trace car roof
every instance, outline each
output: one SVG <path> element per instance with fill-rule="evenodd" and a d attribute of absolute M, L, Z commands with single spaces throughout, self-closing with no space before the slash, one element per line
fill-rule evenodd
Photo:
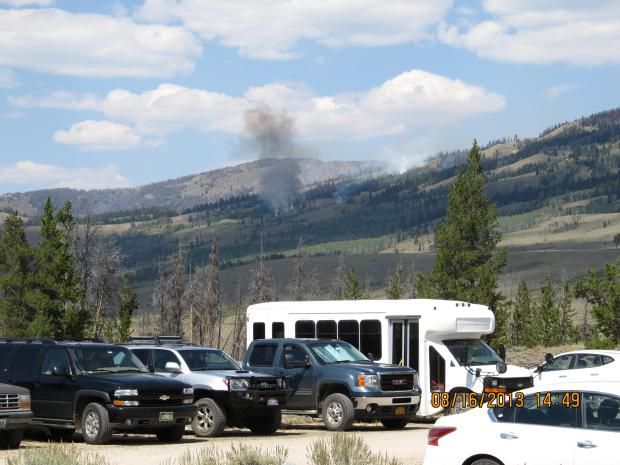
<path fill-rule="evenodd" d="M 299 343 L 322 342 L 326 342 L 330 341 L 337 342 L 347 342 L 341 340 L 322 338 L 271 338 L 267 339 L 258 339 L 252 342 L 257 343 L 277 343 L 282 342 Z"/>
<path fill-rule="evenodd" d="M 159 349 L 178 350 L 197 349 L 214 350 L 221 351 L 221 349 L 216 348 L 212 347 L 191 345 L 189 344 L 167 345 L 146 344 L 121 344 L 125 347 L 132 349 Z"/>
<path fill-rule="evenodd" d="M 602 350 L 586 349 L 578 350 L 561 353 L 557 355 L 554 355 L 554 358 L 565 355 L 581 354 L 596 355 L 606 355 L 620 357 L 620 350 Z"/>

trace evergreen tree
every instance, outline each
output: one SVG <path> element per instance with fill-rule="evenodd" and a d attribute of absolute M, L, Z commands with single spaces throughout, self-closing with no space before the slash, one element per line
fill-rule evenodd
<path fill-rule="evenodd" d="M 552 280 L 549 274 L 541 287 L 541 292 L 540 301 L 538 307 L 538 320 L 540 328 L 540 339 L 539 343 L 545 346 L 553 346 L 559 344 L 560 336 L 560 311 L 556 301 L 556 294 L 554 289 Z"/>
<path fill-rule="evenodd" d="M 343 299 L 348 300 L 357 300 L 363 298 L 363 293 L 359 282 L 359 278 L 353 266 L 349 266 L 346 273 L 343 292 Z"/>
<path fill-rule="evenodd" d="M 513 345 L 520 346 L 534 347 L 537 343 L 538 339 L 538 330 L 534 316 L 532 301 L 530 292 L 525 281 L 521 280 L 518 285 L 513 314 L 511 330 L 512 334 L 511 340 Z"/>
<path fill-rule="evenodd" d="M 486 305 L 495 311 L 501 296 L 498 290 L 498 276 L 506 262 L 506 249 L 496 250 L 501 237 L 498 227 L 495 205 L 490 203 L 484 191 L 485 177 L 482 171 L 480 149 L 475 141 L 469 154 L 466 169 L 460 171 L 450 189 L 448 197 L 447 219 L 435 229 L 436 262 L 429 277 L 419 276 L 419 291 L 422 296 L 467 301 Z"/>
<path fill-rule="evenodd" d="M 206 269 L 206 277 L 207 281 L 206 286 L 206 310 L 208 325 L 207 335 L 209 344 L 219 348 L 221 343 L 221 329 L 223 313 L 222 310 L 222 303 L 220 279 L 220 267 L 218 245 L 216 236 L 214 237 L 211 246 L 208 262 Z"/>
<path fill-rule="evenodd" d="M 578 336 L 578 330 L 574 324 L 575 312 L 572 306 L 572 296 L 570 290 L 569 285 L 565 283 L 562 289 L 562 297 L 559 306 L 560 315 L 559 330 L 559 344 L 565 344 L 570 343 L 576 340 Z"/>
<path fill-rule="evenodd" d="M 128 278 L 125 277 L 120 291 L 119 302 L 118 329 L 118 342 L 127 342 L 132 333 L 133 316 L 139 307 L 139 303 L 137 295 Z"/>
<path fill-rule="evenodd" d="M 29 301 L 31 295 L 33 255 L 33 251 L 27 240 L 23 222 L 16 212 L 12 212 L 6 219 L 0 233 L 0 328 L 2 336 L 29 336 L 29 326 L 35 318 L 35 310 Z"/>
<path fill-rule="evenodd" d="M 388 276 L 386 288 L 386 295 L 388 299 L 392 299 L 396 300 L 404 297 L 406 292 L 406 285 L 404 277 L 404 272 L 402 264 L 398 264 L 393 273 L 390 273 Z"/>

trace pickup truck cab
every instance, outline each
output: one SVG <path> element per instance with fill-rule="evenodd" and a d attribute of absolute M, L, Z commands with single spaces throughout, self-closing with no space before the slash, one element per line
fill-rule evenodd
<path fill-rule="evenodd" d="M 23 429 L 32 422 L 31 400 L 30 394 L 27 389 L 21 387 L 4 384 L 0 384 L 0 448 L 7 448 L 12 449 L 19 448 L 23 434 Z"/>
<path fill-rule="evenodd" d="M 214 437 L 220 435 L 226 426 L 233 427 L 248 427 L 254 434 L 274 434 L 281 425 L 281 410 L 285 403 L 287 394 L 283 377 L 264 374 L 254 373 L 244 370 L 222 350 L 174 342 L 174 337 L 157 338 L 155 345 L 143 344 L 150 339 L 146 337 L 135 337 L 134 343 L 125 345 L 148 366 L 152 366 L 156 373 L 190 384 L 194 389 L 194 402 L 197 412 L 191 424 L 192 429 L 197 436 L 206 437 Z"/>
<path fill-rule="evenodd" d="M 182 438 L 186 425 L 190 423 L 195 413 L 193 402 L 193 388 L 189 385 L 152 374 L 137 357 L 124 347 L 110 344 L 77 342 L 60 342 L 45 340 L 0 340 L 0 381 L 29 389 L 32 401 L 33 425 L 47 427 L 53 438 L 60 440 L 70 440 L 77 429 L 81 430 L 85 442 L 92 444 L 104 444 L 110 441 L 113 433 L 118 431 L 155 434 L 161 442 L 176 442 Z"/>
<path fill-rule="evenodd" d="M 420 401 L 420 390 L 416 372 L 409 367 L 376 363 L 369 359 L 347 342 L 335 340 L 301 339 L 268 339 L 252 341 L 243 361 L 243 367 L 249 370 L 285 377 L 291 390 L 285 413 L 321 416 L 327 429 L 341 431 L 350 429 L 354 420 L 373 421 L 378 419 L 387 429 L 402 429 L 416 415 Z"/>

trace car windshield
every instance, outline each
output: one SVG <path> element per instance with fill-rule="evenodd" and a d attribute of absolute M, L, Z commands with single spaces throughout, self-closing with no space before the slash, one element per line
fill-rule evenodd
<path fill-rule="evenodd" d="M 370 362 L 370 360 L 349 343 L 338 341 L 327 341 L 308 344 L 311 350 L 320 361 L 326 364 L 357 361 L 358 362 Z"/>
<path fill-rule="evenodd" d="M 444 340 L 443 342 L 450 351 L 460 365 L 467 365 L 471 366 L 482 365 L 488 365 L 495 364 L 501 360 L 494 350 L 482 341 L 478 339 L 460 339 L 456 340 Z"/>
<path fill-rule="evenodd" d="M 148 373 L 148 369 L 144 365 L 131 351 L 123 347 L 112 346 L 108 347 L 98 346 L 89 347 L 85 346 L 71 349 L 78 369 L 83 374 L 106 373 L 124 373 L 129 372 L 144 373 Z"/>
<path fill-rule="evenodd" d="M 192 349 L 188 350 L 178 350 L 183 359 L 190 369 L 192 371 L 223 370 L 240 370 L 239 365 L 225 353 L 222 351 L 214 349 Z"/>

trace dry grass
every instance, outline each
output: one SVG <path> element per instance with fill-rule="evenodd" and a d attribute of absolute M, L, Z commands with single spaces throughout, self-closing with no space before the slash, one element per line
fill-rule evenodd
<path fill-rule="evenodd" d="M 584 344 L 572 344 L 553 347 L 536 347 L 532 348 L 522 347 L 513 347 L 507 350 L 507 361 L 508 363 L 520 366 L 534 366 L 543 362 L 546 353 L 550 353 L 555 356 L 561 353 L 584 349 Z"/>

